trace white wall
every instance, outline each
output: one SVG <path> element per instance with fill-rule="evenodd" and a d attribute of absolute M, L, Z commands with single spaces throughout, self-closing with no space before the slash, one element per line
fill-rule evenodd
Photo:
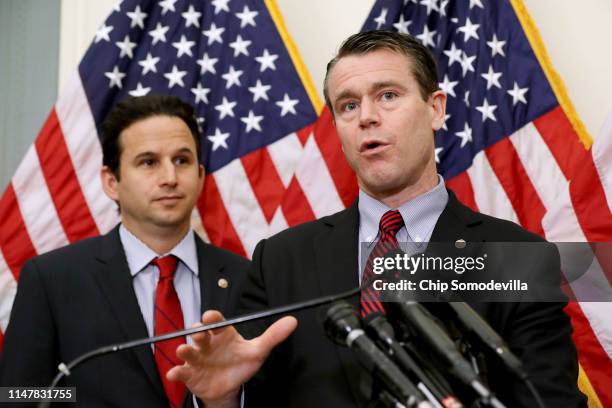
<path fill-rule="evenodd" d="M 612 38 L 612 2 L 608 0 L 523 0 L 541 34 L 554 66 L 564 81 L 574 105 L 592 137 L 596 136 L 606 117 L 612 113 L 612 48 L 609 43 Z M 343 38 L 359 30 L 375 0 L 311 0 L 307 1 L 289 0 L 276 0 L 284 16 L 286 24 L 321 95 L 321 87 L 325 65 Z M 114 4 L 114 0 L 62 0 L 62 26 L 61 30 L 59 91 L 74 70 L 97 28 L 103 21 Z"/>
<path fill-rule="evenodd" d="M 59 76 L 58 87 L 60 93 L 64 85 L 76 69 L 78 64 L 92 40 L 97 29 L 104 21 L 110 13 L 117 0 L 62 0 L 60 24 Z"/>

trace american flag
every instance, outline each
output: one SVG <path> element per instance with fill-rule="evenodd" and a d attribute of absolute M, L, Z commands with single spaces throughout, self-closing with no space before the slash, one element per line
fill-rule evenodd
<path fill-rule="evenodd" d="M 362 30 L 387 29 L 412 34 L 433 51 L 439 62 L 439 87 L 448 94 L 446 125 L 436 136 L 436 156 L 439 171 L 461 200 L 475 210 L 513 221 L 551 241 L 562 242 L 609 242 L 612 238 L 612 191 L 606 181 L 611 175 L 609 161 L 612 157 L 610 137 L 604 137 L 589 151 L 591 141 L 572 106 L 561 82 L 552 67 L 537 32 L 522 2 L 517 0 L 403 0 L 379 0 L 375 4 Z M 612 406 L 612 393 L 608 387 L 612 382 L 612 307 L 610 303 L 581 302 L 570 304 L 566 310 L 572 318 L 581 367 L 579 386 L 589 395 L 592 406 Z M 610 271 L 602 270 L 606 263 L 592 267 L 591 275 L 610 293 Z M 575 291 L 583 282 L 570 282 L 570 288 Z"/>
<path fill-rule="evenodd" d="M 235 0 L 172 0 L 150 1 L 123 0 L 99 29 L 75 76 L 59 98 L 34 145 L 29 150 L 0 201 L 0 330 L 6 328 L 21 265 L 27 258 L 77 240 L 108 231 L 119 221 L 114 204 L 103 194 L 98 176 L 102 157 L 96 128 L 112 104 L 130 94 L 171 93 L 191 102 L 197 107 L 207 159 L 205 188 L 193 216 L 193 226 L 206 240 L 249 257 L 257 240 L 285 228 L 349 207 L 358 192 L 354 174 L 346 164 L 327 109 L 316 120 L 321 104 L 273 1 Z M 549 62 L 536 31 L 520 1 L 484 0 L 383 0 L 375 3 L 363 29 L 384 28 L 413 34 L 432 49 L 440 63 L 440 87 L 449 94 L 447 123 L 436 139 L 439 170 L 463 202 L 480 211 L 515 221 L 553 241 L 609 241 L 612 236 L 612 192 L 606 189 L 605 177 L 611 177 L 612 137 L 600 138 L 590 151 L 590 141 Z M 612 383 L 612 324 L 609 304 L 575 303 L 567 307 L 574 324 L 582 371 L 580 383 L 595 405 L 612 406 L 612 397 L 606 385 Z"/>
<path fill-rule="evenodd" d="M 279 211 L 281 201 L 290 184 L 321 104 L 283 24 L 274 2 L 238 0 L 123 0 L 116 5 L 97 33 L 72 79 L 57 101 L 35 142 L 28 151 L 13 177 L 0 202 L 0 335 L 6 328 L 22 264 L 30 257 L 84 238 L 106 233 L 119 221 L 115 204 L 104 195 L 100 181 L 101 151 L 97 130 L 108 111 L 116 102 L 129 96 L 152 94 L 173 94 L 195 105 L 201 130 L 206 172 L 205 188 L 193 214 L 193 226 L 206 240 L 249 257 L 257 242 L 268 234 L 272 223 L 279 228 L 288 225 Z"/>

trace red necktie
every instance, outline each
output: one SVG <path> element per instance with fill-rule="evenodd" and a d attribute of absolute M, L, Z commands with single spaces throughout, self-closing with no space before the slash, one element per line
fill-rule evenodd
<path fill-rule="evenodd" d="M 384 313 L 384 309 L 380 301 L 380 294 L 372 287 L 372 281 L 374 276 L 373 267 L 374 258 L 379 257 L 384 257 L 389 253 L 399 248 L 396 235 L 399 230 L 404 224 L 401 214 L 396 210 L 389 210 L 381 218 L 379 226 L 379 239 L 369 256 L 362 277 L 362 289 L 360 302 L 361 308 L 361 315 L 364 317 L 372 313 Z"/>
<path fill-rule="evenodd" d="M 173 256 L 166 256 L 152 260 L 151 264 L 157 266 L 160 272 L 155 297 L 154 336 L 184 329 L 184 322 L 180 302 L 173 283 L 173 279 L 177 265 L 177 258 Z M 154 355 L 163 386 L 172 408 L 180 408 L 186 389 L 185 385 L 180 382 L 171 382 L 166 379 L 166 374 L 170 368 L 181 364 L 176 355 L 176 348 L 180 345 L 185 343 L 186 338 L 182 337 L 156 343 Z"/>

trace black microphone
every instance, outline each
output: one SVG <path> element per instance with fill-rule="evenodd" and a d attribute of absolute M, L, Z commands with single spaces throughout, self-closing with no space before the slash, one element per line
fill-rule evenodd
<path fill-rule="evenodd" d="M 420 304 L 416 302 L 407 301 L 405 302 L 386 302 L 384 305 L 390 316 L 402 321 L 414 332 L 425 341 L 428 346 L 433 349 L 436 353 L 449 368 L 449 372 L 462 382 L 472 388 L 480 397 L 482 401 L 494 407 L 500 408 L 505 407 L 488 389 L 480 380 L 475 372 L 470 365 L 456 348 L 453 342 L 446 333 L 434 320 L 430 313 Z"/>
<path fill-rule="evenodd" d="M 464 302 L 446 302 L 447 309 L 454 318 L 460 322 L 464 330 L 467 330 L 498 355 L 506 367 L 515 374 L 518 378 L 524 382 L 533 395 L 539 407 L 544 407 L 544 404 L 537 390 L 529 378 L 520 359 L 513 354 L 503 339 L 474 309 Z"/>
<path fill-rule="evenodd" d="M 500 357 L 504 364 L 522 380 L 526 380 L 528 376 L 523 367 L 522 363 L 511 351 L 505 342 L 497 332 L 472 308 L 466 302 L 447 302 L 448 307 L 454 314 L 457 320 L 462 324 L 464 328 L 472 333 L 491 349 Z"/>
<path fill-rule="evenodd" d="M 442 402 L 445 407 L 464 408 L 460 401 L 440 384 L 426 374 L 410 355 L 396 339 L 393 327 L 381 313 L 372 313 L 367 315 L 364 320 L 366 331 L 369 335 L 377 340 L 383 351 L 407 373 L 412 373 L 418 380 L 417 386 L 436 407 L 442 407 L 436 401 Z"/>
<path fill-rule="evenodd" d="M 376 378 L 380 379 L 390 392 L 403 404 L 408 407 L 425 408 L 432 408 L 431 404 L 424 399 L 420 392 L 393 362 L 389 360 L 383 352 L 379 350 L 372 340 L 368 338 L 362 328 L 358 314 L 353 306 L 345 302 L 338 302 L 330 307 L 327 312 L 324 323 L 324 327 L 327 334 L 337 344 L 346 345 L 352 350 L 358 362 Z"/>

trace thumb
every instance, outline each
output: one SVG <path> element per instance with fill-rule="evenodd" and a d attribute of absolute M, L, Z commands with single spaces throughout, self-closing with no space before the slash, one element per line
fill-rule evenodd
<path fill-rule="evenodd" d="M 288 316 L 277 321 L 268 328 L 262 335 L 255 339 L 259 346 L 268 353 L 276 346 L 287 338 L 296 328 L 298 323 L 296 317 Z"/>

